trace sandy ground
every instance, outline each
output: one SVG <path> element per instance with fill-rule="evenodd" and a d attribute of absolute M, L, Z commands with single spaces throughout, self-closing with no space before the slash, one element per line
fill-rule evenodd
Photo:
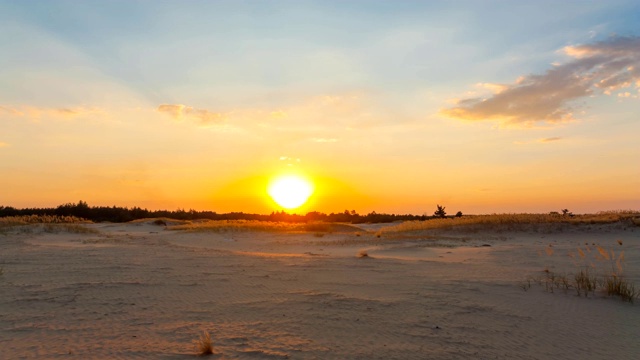
<path fill-rule="evenodd" d="M 95 234 L 9 232 L 0 236 L 0 359 L 87 359 L 194 359 L 195 341 L 203 330 L 210 331 L 217 359 L 640 359 L 640 299 L 633 304 L 599 294 L 579 298 L 573 290 L 548 292 L 535 283 L 526 291 L 521 287 L 529 276 L 542 278 L 545 268 L 554 272 L 573 271 L 576 259 L 567 256 L 579 247 L 599 245 L 618 252 L 624 250 L 626 278 L 640 285 L 640 227 L 621 225 L 568 227 L 562 231 L 522 232 L 431 233 L 376 237 L 373 232 L 325 234 L 292 234 L 255 232 L 195 233 L 172 231 L 148 223 L 86 225 L 100 231 Z M 355 255 L 364 250 L 369 256 L 360 258 Z"/>

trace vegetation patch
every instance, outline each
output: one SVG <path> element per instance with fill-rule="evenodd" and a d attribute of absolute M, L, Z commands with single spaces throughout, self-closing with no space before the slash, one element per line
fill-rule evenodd
<path fill-rule="evenodd" d="M 593 296 L 597 293 L 601 293 L 607 296 L 615 296 L 624 301 L 632 303 L 640 296 L 640 292 L 636 289 L 635 285 L 624 276 L 625 261 L 624 256 L 624 250 L 617 251 L 599 246 L 585 244 L 585 247 L 578 247 L 575 252 L 568 252 L 569 257 L 578 269 L 571 273 L 557 273 L 546 268 L 541 277 L 531 277 L 519 286 L 526 291 L 530 288 L 532 282 L 537 283 L 545 288 L 545 291 L 553 293 L 555 289 L 567 292 L 571 290 L 575 291 L 577 296 L 582 296 L 586 297 Z M 546 256 L 553 256 L 554 252 L 550 247 L 545 249 Z M 622 247 L 622 241 L 617 241 L 618 246 Z"/>
<path fill-rule="evenodd" d="M 549 225 L 557 225 L 557 230 L 561 230 L 565 224 L 584 225 L 611 224 L 611 223 L 633 221 L 639 214 L 635 211 L 609 211 L 593 214 L 573 215 L 556 213 L 542 214 L 502 214 L 480 215 L 466 215 L 462 217 L 438 218 L 425 221 L 408 221 L 396 225 L 385 227 L 379 230 L 380 234 L 389 233 L 406 232 L 430 230 L 436 230 L 457 229 L 471 231 L 484 231 L 489 230 L 506 231 L 538 230 Z"/>
<path fill-rule="evenodd" d="M 83 225 L 91 222 L 83 219 L 71 216 L 28 215 L 23 216 L 16 216 L 0 218 L 0 232 L 4 233 L 8 231 L 17 231 L 20 233 L 33 233 L 34 231 L 41 230 L 47 233 L 56 233 L 63 232 L 83 234 L 91 234 L 98 233 L 97 229 L 88 228 Z"/>

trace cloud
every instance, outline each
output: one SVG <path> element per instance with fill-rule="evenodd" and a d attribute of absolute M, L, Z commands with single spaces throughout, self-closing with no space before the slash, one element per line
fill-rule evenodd
<path fill-rule="evenodd" d="M 551 137 L 547 138 L 540 139 L 537 141 L 544 143 L 552 142 L 562 140 L 562 138 L 560 137 Z"/>
<path fill-rule="evenodd" d="M 503 84 L 485 83 L 477 83 L 475 87 L 491 90 L 493 93 L 498 94 L 507 89 L 508 89 L 508 85 Z"/>
<path fill-rule="evenodd" d="M 536 140 L 518 141 L 514 141 L 514 144 L 521 145 L 523 145 L 535 143 L 547 143 L 556 142 L 564 139 L 561 137 L 549 137 L 547 138 L 541 138 Z"/>
<path fill-rule="evenodd" d="M 573 59 L 569 62 L 553 66 L 543 74 L 523 76 L 512 84 L 496 86 L 492 84 L 478 84 L 477 86 L 493 89 L 494 93 L 488 97 L 475 97 L 458 100 L 455 106 L 440 110 L 441 114 L 451 118 L 471 121 L 492 120 L 508 124 L 518 124 L 531 125 L 538 122 L 557 123 L 574 120 L 572 102 L 579 99 L 603 93 L 609 95 L 624 89 L 640 89 L 640 37 L 622 37 L 616 36 L 603 41 L 590 44 L 564 47 L 563 52 Z M 624 91 L 622 97 L 628 97 Z"/>
<path fill-rule="evenodd" d="M 224 122 L 226 118 L 225 114 L 212 112 L 204 109 L 196 109 L 192 107 L 180 104 L 162 104 L 156 110 L 169 115 L 179 122 L 185 119 L 193 119 L 198 121 L 202 125 L 207 125 L 218 124 Z"/>
<path fill-rule="evenodd" d="M 44 117 L 68 119 L 86 115 L 95 114 L 101 111 L 100 110 L 79 107 L 75 108 L 51 108 L 28 106 L 11 107 L 9 106 L 0 106 L 0 115 L 7 114 L 11 116 L 31 118 L 31 119 L 38 120 Z"/>
<path fill-rule="evenodd" d="M 170 117 L 176 121 L 183 121 L 195 126 L 210 125 L 216 126 L 216 130 L 251 133 L 258 137 L 269 138 L 275 141 L 310 141 L 325 142 L 337 142 L 341 132 L 353 129 L 363 130 L 372 128 L 398 117 L 396 112 L 390 111 L 385 107 L 380 108 L 377 102 L 367 93 L 346 93 L 342 94 L 321 95 L 302 98 L 280 104 L 276 107 L 266 106 L 225 108 L 215 112 L 202 109 L 198 109 L 182 104 L 161 104 L 155 110 Z"/>

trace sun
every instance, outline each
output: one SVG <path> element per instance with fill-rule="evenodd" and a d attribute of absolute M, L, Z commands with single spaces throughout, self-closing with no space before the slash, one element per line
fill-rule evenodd
<path fill-rule="evenodd" d="M 272 199 L 278 204 L 284 208 L 289 209 L 294 209 L 299 207 L 304 204 L 313 193 L 313 186 L 311 182 L 300 176 L 294 175 L 285 175 L 277 178 L 272 181 L 267 188 L 267 192 Z"/>

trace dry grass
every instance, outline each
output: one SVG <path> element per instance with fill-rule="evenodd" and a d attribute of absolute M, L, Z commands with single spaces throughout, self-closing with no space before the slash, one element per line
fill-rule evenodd
<path fill-rule="evenodd" d="M 605 277 L 604 282 L 604 287 L 608 296 L 619 296 L 623 300 L 631 303 L 640 296 L 640 292 L 635 289 L 635 285 L 618 276 L 614 275 L 609 276 Z"/>
<path fill-rule="evenodd" d="M 100 232 L 95 229 L 86 227 L 82 225 L 76 224 L 42 224 L 44 232 L 51 233 L 60 233 L 62 232 L 78 234 L 96 234 Z"/>
<path fill-rule="evenodd" d="M 599 290 L 607 296 L 617 296 L 624 301 L 633 303 L 636 298 L 640 297 L 640 293 L 632 282 L 626 279 L 624 275 L 625 259 L 623 250 L 617 252 L 595 244 L 590 247 L 587 242 L 584 247 L 578 247 L 576 253 L 570 252 L 568 255 L 579 270 L 571 274 L 558 274 L 545 268 L 543 278 L 533 278 L 533 280 L 544 286 L 546 291 L 552 292 L 556 289 L 562 289 L 565 291 L 574 288 L 578 296 L 588 296 L 595 293 Z M 551 256 L 555 253 L 546 251 L 547 256 Z M 618 240 L 617 245 L 622 246 L 622 241 Z M 525 285 L 520 285 L 526 292 Z"/>
<path fill-rule="evenodd" d="M 583 295 L 587 297 L 590 292 L 595 293 L 598 286 L 598 277 L 590 271 L 588 267 L 585 268 L 574 274 L 574 281 L 573 285 L 576 290 L 578 296 Z"/>
<path fill-rule="evenodd" d="M 211 337 L 209 333 L 210 332 L 204 331 L 203 332 L 199 338 L 196 342 L 196 346 L 198 351 L 198 355 L 202 356 L 209 355 L 213 354 L 213 349 Z"/>
<path fill-rule="evenodd" d="M 90 223 L 92 222 L 83 219 L 72 216 L 60 216 L 38 215 L 25 215 L 27 216 L 22 216 L 0 217 L 0 227 L 7 226 L 25 225 L 32 224 L 46 224 L 63 223 L 67 224 L 72 223 Z"/>
<path fill-rule="evenodd" d="M 168 226 L 167 230 L 176 230 L 196 232 L 236 232 L 253 231 L 276 232 L 310 232 L 316 234 L 352 232 L 362 231 L 363 230 L 353 225 L 334 223 L 298 223 L 272 222 L 248 220 L 224 220 L 214 221 L 208 221 L 190 222 L 182 225 Z"/>
<path fill-rule="evenodd" d="M 556 224 L 560 225 L 565 224 L 606 224 L 624 221 L 633 221 L 640 214 L 636 211 L 611 211 L 609 212 L 602 212 L 595 214 L 589 214 L 569 216 L 565 216 L 558 214 L 503 214 L 481 215 L 471 215 L 455 218 L 433 219 L 425 221 L 410 221 L 380 229 L 379 233 L 407 232 L 428 230 L 445 229 L 461 229 L 473 231 L 486 230 L 529 230 L 534 229 L 541 225 Z"/>
<path fill-rule="evenodd" d="M 166 228 L 169 230 L 177 230 L 195 232 L 229 232 L 252 231 L 281 232 L 300 230 L 302 229 L 303 224 L 298 224 L 279 222 L 268 222 L 248 220 L 223 220 L 215 221 L 189 222 L 185 224 L 169 226 Z"/>
<path fill-rule="evenodd" d="M 25 233 L 32 233 L 39 230 L 49 233 L 56 233 L 63 232 L 85 234 L 98 232 L 97 230 L 83 226 L 82 224 L 87 224 L 92 222 L 71 216 L 41 216 L 31 215 L 29 216 L 24 216 L 6 217 L 0 218 L 0 232 L 3 232 L 16 229 L 20 232 Z"/>

